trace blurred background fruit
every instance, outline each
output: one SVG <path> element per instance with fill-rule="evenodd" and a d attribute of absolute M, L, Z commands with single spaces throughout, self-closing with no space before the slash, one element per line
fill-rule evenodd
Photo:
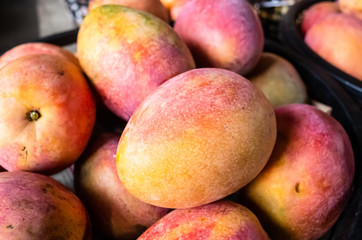
<path fill-rule="evenodd" d="M 361 69 L 356 62 L 360 62 L 362 34 L 361 29 L 362 21 L 352 14 L 348 14 L 332 7 L 333 9 L 326 7 L 317 7 L 324 2 L 335 2 L 338 6 L 339 1 L 308 0 L 304 0 L 293 5 L 281 20 L 279 30 L 281 43 L 312 60 L 328 72 L 333 79 L 340 83 L 342 87 L 346 89 L 359 104 L 362 104 L 362 92 Z M 314 16 L 318 16 L 312 25 L 305 33 L 302 32 L 304 27 L 309 24 L 310 20 Z"/>

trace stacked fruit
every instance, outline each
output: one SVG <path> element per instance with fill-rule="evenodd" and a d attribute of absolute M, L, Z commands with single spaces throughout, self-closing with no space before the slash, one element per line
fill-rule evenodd
<path fill-rule="evenodd" d="M 260 21 L 249 3 L 243 0 L 192 0 L 182 5 L 172 28 L 167 19 L 157 17 L 151 13 L 165 8 L 163 4 L 131 5 L 132 1 L 95 1 L 92 9 L 79 28 L 76 56 L 55 45 L 40 43 L 29 43 L 12 48 L 0 58 L 0 129 L 0 165 L 7 170 L 0 174 L 0 191 L 2 198 L 0 205 L 0 239 L 91 239 L 91 228 L 109 239 L 303 239 L 317 239 L 330 229 L 342 212 L 351 194 L 355 167 L 351 143 L 343 127 L 330 115 L 309 104 L 306 88 L 299 74 L 289 62 L 278 55 L 263 52 L 264 37 Z M 69 167 L 74 168 L 75 194 L 48 176 Z M 108 124 L 102 114 L 106 107 L 117 121 Z"/>
<path fill-rule="evenodd" d="M 340 0 L 338 1 L 324 1 L 315 3 L 305 10 L 301 24 L 301 31 L 304 37 L 305 43 L 315 52 L 326 61 L 355 78 L 362 81 L 362 70 L 359 65 L 362 60 L 362 1 L 350 0 Z"/>

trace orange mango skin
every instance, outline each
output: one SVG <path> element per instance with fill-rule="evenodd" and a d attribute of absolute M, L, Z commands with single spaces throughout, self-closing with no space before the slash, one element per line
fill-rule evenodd
<path fill-rule="evenodd" d="M 9 63 L 0 70 L 0 129 L 2 133 L 0 137 L 0 165 L 9 171 L 29 171 L 47 174 L 53 174 L 68 167 L 77 160 L 85 148 L 92 132 L 95 121 L 95 103 L 89 86 L 80 69 L 73 64 L 59 57 L 50 55 L 29 55 L 17 59 Z M 29 121 L 26 114 L 32 110 L 37 110 L 41 116 L 37 121 Z"/>
<path fill-rule="evenodd" d="M 90 11 L 102 5 L 111 4 L 115 4 L 127 6 L 133 8 L 147 12 L 148 12 L 158 17 L 168 23 L 170 19 L 168 11 L 166 7 L 162 4 L 160 0 L 91 0 L 89 3 L 88 7 L 89 11 Z"/>
<path fill-rule="evenodd" d="M 262 52 L 264 44 L 264 36 L 262 26 L 260 20 L 250 4 L 244 0 L 239 0 L 235 1 L 225 0 L 212 1 L 206 0 L 196 0 L 189 2 L 183 6 L 176 19 L 174 27 L 176 31 L 189 47 L 195 59 L 197 67 L 212 67 L 228 69 L 243 75 L 247 74 L 256 64 Z"/>
<path fill-rule="evenodd" d="M 169 9 L 178 2 L 181 0 L 160 0 L 163 5 L 168 9 Z"/>
<path fill-rule="evenodd" d="M 3 54 L 0 58 L 0 69 L 4 66 L 9 62 L 14 60 L 20 57 L 32 54 L 46 54 L 58 56 L 63 58 L 71 62 L 77 66 L 80 67 L 79 61 L 78 60 L 76 56 L 71 52 L 63 48 L 53 44 L 38 42 L 28 42 L 30 43 L 26 43 L 18 45 L 10 49 Z"/>
<path fill-rule="evenodd" d="M 265 165 L 272 151 L 276 137 L 276 127 L 274 111 L 268 100 L 250 81 L 229 70 L 205 68 L 192 70 L 174 77 L 162 85 L 141 104 L 129 121 L 124 130 L 117 149 L 117 168 L 119 177 L 128 191 L 133 195 L 143 201 L 154 205 L 169 208 L 184 208 L 197 206 L 221 199 L 238 190 L 252 180 L 261 170 Z"/>
<path fill-rule="evenodd" d="M 354 16 L 362 20 L 362 1 L 360 0 L 338 0 L 337 2 L 339 7 L 343 13 L 349 14 Z"/>
<path fill-rule="evenodd" d="M 166 239 L 170 240 L 183 239 L 225 240 L 236 240 L 240 239 L 251 240 L 258 240 L 269 239 L 256 216 L 247 208 L 234 202 L 225 200 L 221 200 L 216 202 L 192 208 L 174 210 L 157 222 L 138 238 L 138 240 L 151 240 Z"/>
<path fill-rule="evenodd" d="M 75 165 L 75 171 L 74 180 L 76 193 L 84 203 L 88 211 L 94 228 L 105 237 L 112 239 L 136 239 L 143 231 L 169 212 L 169 209 L 161 208 L 150 205 L 141 201 L 129 194 L 122 184 L 118 177 L 116 167 L 116 152 L 119 139 L 119 134 L 105 133 L 102 132 L 94 136 L 81 158 Z"/>
<path fill-rule="evenodd" d="M 241 203 L 255 213 L 272 239 L 318 239 L 334 224 L 341 213 L 349 198 L 355 171 L 354 157 L 351 143 L 343 127 L 332 117 L 312 106 L 305 104 L 291 104 L 275 109 L 278 132 L 277 141 L 271 157 L 268 163 L 261 173 L 251 183 L 241 190 Z"/>
<path fill-rule="evenodd" d="M 85 208 L 77 196 L 67 188 L 55 180 L 50 177 L 41 174 L 19 171 L 14 172 L 0 172 L 0 193 L 1 197 L 0 206 L 0 239 L 27 240 L 37 240 L 42 239 L 47 240 L 60 239 L 87 240 L 91 240 L 91 228 L 89 219 Z"/>
<path fill-rule="evenodd" d="M 362 61 L 362 21 L 359 19 L 351 15 L 341 13 L 337 14 L 330 14 L 322 20 L 313 25 L 306 34 L 304 40 L 307 45 L 322 58 L 339 69 L 362 81 L 362 71 L 360 64 Z"/>
<path fill-rule="evenodd" d="M 101 96 L 106 106 L 118 116 L 127 121 L 139 104 L 161 84 L 179 73 L 195 68 L 195 63 L 189 50 L 185 44 L 168 24 L 151 14 L 119 5 L 104 5 L 93 10 L 84 20 L 80 28 L 78 36 L 78 56 L 82 67 Z"/>

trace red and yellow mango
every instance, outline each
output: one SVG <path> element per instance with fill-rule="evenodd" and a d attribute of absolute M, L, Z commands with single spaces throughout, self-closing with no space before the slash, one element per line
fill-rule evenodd
<path fill-rule="evenodd" d="M 80 28 L 78 36 L 78 56 L 82 67 L 108 108 L 118 116 L 124 119 L 128 120 L 140 103 L 162 83 L 182 72 L 195 68 L 193 57 L 185 44 L 168 24 L 151 14 L 119 5 L 103 5 L 93 10 L 84 20 Z"/>
<path fill-rule="evenodd" d="M 265 240 L 269 239 L 256 216 L 247 208 L 239 204 L 225 200 L 221 200 L 216 202 L 192 208 L 174 210 L 157 222 L 138 238 L 138 240 L 157 240 L 166 239 L 170 240 L 185 239 L 223 240 L 243 239 L 248 240 Z"/>
<path fill-rule="evenodd" d="M 263 93 L 248 80 L 234 72 L 222 69 L 210 68 L 192 70 L 179 75 L 169 80 L 163 84 L 141 104 L 129 121 L 124 130 L 117 149 L 117 164 L 118 174 L 126 189 L 133 195 L 143 201 L 154 205 L 169 208 L 183 208 L 197 206 L 218 200 L 238 190 L 252 180 L 261 170 L 265 165 L 272 151 L 276 137 L 276 127 L 274 109 Z"/>

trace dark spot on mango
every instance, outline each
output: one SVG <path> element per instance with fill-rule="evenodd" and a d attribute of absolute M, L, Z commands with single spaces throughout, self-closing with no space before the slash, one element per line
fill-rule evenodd
<path fill-rule="evenodd" d="M 301 187 L 299 182 L 295 184 L 295 191 L 298 193 L 302 192 L 301 191 Z"/>
<path fill-rule="evenodd" d="M 26 161 L 28 157 L 28 152 L 26 148 L 26 146 L 24 146 L 21 148 L 21 152 L 23 152 L 19 154 L 19 156 L 24 158 Z"/>
<path fill-rule="evenodd" d="M 14 227 L 11 223 L 10 225 L 7 225 L 6 228 L 9 229 L 14 229 Z"/>
<path fill-rule="evenodd" d="M 49 205 L 46 210 L 48 212 L 52 211 L 56 211 L 57 209 L 58 208 L 54 205 Z"/>
<path fill-rule="evenodd" d="M 63 70 L 58 70 L 57 74 L 61 76 L 64 76 L 65 75 L 65 71 Z"/>
<path fill-rule="evenodd" d="M 57 198 L 60 200 L 69 202 L 69 199 L 61 195 L 57 195 Z"/>
<path fill-rule="evenodd" d="M 47 183 L 41 187 L 41 191 L 45 194 L 52 194 L 54 192 L 54 188 L 53 185 L 52 185 L 48 183 Z"/>
<path fill-rule="evenodd" d="M 20 150 L 25 153 L 24 154 L 24 155 L 21 154 L 26 161 L 28 158 L 28 149 L 27 151 L 25 147 L 24 147 Z"/>

